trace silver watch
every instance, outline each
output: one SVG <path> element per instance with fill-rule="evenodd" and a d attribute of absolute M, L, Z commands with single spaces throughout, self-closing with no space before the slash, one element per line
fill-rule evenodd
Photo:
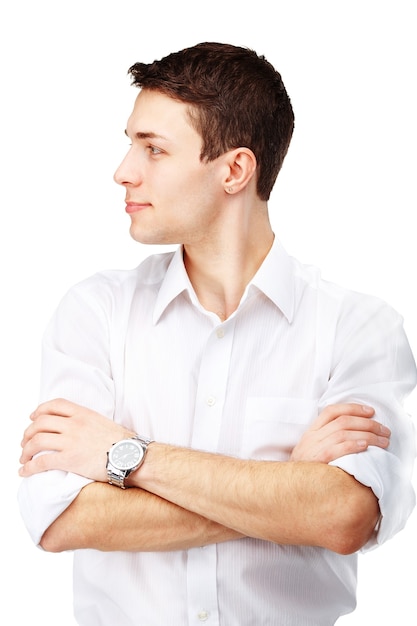
<path fill-rule="evenodd" d="M 121 440 L 113 444 L 107 455 L 107 462 L 106 466 L 109 483 L 124 489 L 126 489 L 125 480 L 129 474 L 138 469 L 144 460 L 148 445 L 152 442 L 152 440 L 140 437 L 137 435 L 131 438 Z"/>

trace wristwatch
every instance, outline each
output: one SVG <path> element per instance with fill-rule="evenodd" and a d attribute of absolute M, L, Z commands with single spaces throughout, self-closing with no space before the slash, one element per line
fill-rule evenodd
<path fill-rule="evenodd" d="M 124 489 L 126 488 L 125 479 L 143 463 L 148 446 L 153 440 L 143 438 L 137 435 L 131 438 L 121 440 L 113 444 L 111 448 L 107 453 L 107 462 L 106 466 L 109 483 Z"/>

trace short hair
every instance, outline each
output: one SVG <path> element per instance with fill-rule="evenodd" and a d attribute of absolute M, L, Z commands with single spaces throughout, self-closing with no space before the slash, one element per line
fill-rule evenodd
<path fill-rule="evenodd" d="M 212 161 L 229 150 L 240 147 L 246 147 L 252 150 L 257 160 L 257 193 L 262 200 L 268 200 L 288 150 L 294 127 L 294 115 L 291 103 L 280 74 L 266 59 L 250 49 L 222 43 L 206 42 L 182 50 L 148 64 L 138 62 L 131 66 L 128 72 L 132 79 L 132 84 L 140 88 L 158 91 L 176 100 L 190 105 L 189 114 L 192 125 L 202 137 L 201 160 Z"/>

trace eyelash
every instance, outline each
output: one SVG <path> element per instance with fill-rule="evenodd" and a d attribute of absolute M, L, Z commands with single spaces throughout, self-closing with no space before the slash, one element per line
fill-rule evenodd
<path fill-rule="evenodd" d="M 152 145 L 149 145 L 145 148 L 153 155 L 157 155 L 162 153 L 162 151 L 161 149 L 157 147 Z"/>
<path fill-rule="evenodd" d="M 150 152 L 151 155 L 155 155 L 155 156 L 163 153 L 163 150 L 151 144 L 145 146 L 145 150 Z M 129 147 L 131 148 L 133 144 L 131 143 L 129 143 Z"/>

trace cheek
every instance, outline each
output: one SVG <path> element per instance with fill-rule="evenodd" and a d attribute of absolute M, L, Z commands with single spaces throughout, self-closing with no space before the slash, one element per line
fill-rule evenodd
<path fill-rule="evenodd" d="M 196 170 L 194 174 L 187 179 L 187 183 L 189 190 L 195 197 L 199 197 L 203 203 L 211 203 L 214 201 L 218 202 L 219 196 L 219 190 L 221 189 L 216 172 L 211 170 L 207 168 Z"/>
<path fill-rule="evenodd" d="M 186 174 L 186 168 L 166 168 L 161 168 L 156 172 L 152 172 L 148 180 L 151 181 L 152 187 L 157 196 L 163 197 L 168 199 L 177 197 L 182 195 L 185 200 L 193 183 L 194 178 L 192 174 L 188 172 Z"/>
<path fill-rule="evenodd" d="M 168 203 L 171 209 L 182 207 L 186 212 L 191 211 L 195 213 L 207 210 L 214 205 L 218 206 L 220 200 L 222 196 L 220 192 L 222 189 L 215 172 L 210 169 L 206 166 L 190 167 L 185 162 L 174 168 L 161 168 L 158 172 L 158 176 L 153 177 L 153 187 L 156 197 L 165 204 Z"/>

